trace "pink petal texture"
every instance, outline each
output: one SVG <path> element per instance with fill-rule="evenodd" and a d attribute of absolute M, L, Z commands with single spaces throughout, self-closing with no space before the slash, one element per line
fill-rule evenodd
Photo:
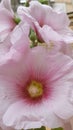
<path fill-rule="evenodd" d="M 49 6 L 40 4 L 38 1 L 31 1 L 30 4 L 30 6 L 28 7 L 19 6 L 17 11 L 19 15 L 23 22 L 24 21 L 25 23 L 25 19 L 27 21 L 36 32 L 39 37 L 40 40 L 41 38 L 44 42 L 46 41 L 48 42 L 50 40 L 54 41 L 55 40 L 59 42 L 62 41 L 68 43 L 72 43 L 73 41 L 73 31 L 70 30 L 69 27 L 70 22 L 67 15 L 65 13 L 61 12 L 57 12 L 55 11 L 50 7 Z M 37 28 L 37 24 L 34 23 L 38 23 L 39 27 L 39 29 Z M 37 9 L 38 11 L 40 13 L 37 13 Z M 45 30 L 46 28 L 46 32 L 45 34 Z M 56 37 L 56 38 L 53 37 L 57 36 Z M 52 32 L 52 37 L 51 35 Z M 53 19 L 54 17 L 54 21 Z"/>
<path fill-rule="evenodd" d="M 6 0 L 2 0 L 0 6 L 3 8 L 5 8 L 9 11 L 14 14 L 14 13 L 11 6 L 11 0 L 7 0 L 6 2 Z"/>
<path fill-rule="evenodd" d="M 50 27 L 46 25 L 45 24 L 42 28 L 38 27 L 38 30 L 42 38 L 42 40 L 43 38 L 45 42 L 48 43 L 50 41 L 62 41 L 63 40 L 61 36 L 62 35 L 60 35 Z"/>
<path fill-rule="evenodd" d="M 27 49 L 26 48 L 29 48 L 30 40 L 28 36 L 29 36 L 30 28 L 30 26 L 26 23 L 21 22 L 18 26 L 15 27 L 10 36 L 10 41 L 12 45 L 13 48 L 17 48 L 16 49 L 24 52 L 25 48 L 26 50 L 27 52 Z M 25 47 L 25 46 L 26 46 L 26 47 Z"/>
<path fill-rule="evenodd" d="M 59 30 L 69 25 L 69 20 L 65 13 L 59 13 L 54 11 L 51 7 L 44 5 L 41 4 L 37 1 L 31 1 L 30 3 L 29 12 L 32 16 L 33 17 L 39 22 L 40 22 L 40 23 L 42 26 L 41 22 L 43 22 L 43 26 L 45 24 L 49 25 L 55 29 L 55 30 Z M 38 15 L 37 11 L 38 9 L 39 13 Z M 52 19 L 55 18 L 54 20 Z"/>
<path fill-rule="evenodd" d="M 28 37 L 30 29 L 29 25 L 25 23 L 20 23 L 19 25 L 14 28 L 14 29 L 6 39 L 2 42 L 1 41 L 0 48 L 0 60 L 4 58 L 5 60 L 5 53 L 7 58 L 7 56 L 9 57 L 11 57 L 7 55 L 9 55 L 8 51 L 9 53 L 9 50 L 13 49 L 11 48 L 16 48 L 16 50 L 21 50 L 19 51 L 24 52 L 25 49 L 27 52 L 27 48 L 29 51 L 29 44 L 30 42 Z M 11 53 L 12 55 L 12 50 Z M 25 32 L 26 30 L 26 34 Z M 18 36 L 19 34 L 19 38 Z"/>
<path fill-rule="evenodd" d="M 25 22 L 24 24 L 22 23 L 20 24 L 18 24 L 20 25 L 16 27 L 5 41 L 0 46 L 0 65 L 2 66 L 3 64 L 7 64 L 7 62 L 10 62 L 11 66 L 13 66 L 12 62 L 14 59 L 14 63 L 16 59 L 16 62 L 19 61 L 20 58 L 22 58 L 22 60 L 25 59 L 26 56 L 28 51 L 29 51 L 29 40 L 28 36 L 29 30 L 29 24 L 28 26 Z M 6 109 L 7 109 L 9 105 L 10 104 L 6 103 L 5 102 L 9 102 L 10 103 L 11 101 L 11 104 L 15 102 L 15 98 L 14 101 L 10 99 L 9 100 L 10 96 L 9 98 L 6 93 L 6 96 L 4 96 L 6 92 L 5 92 L 3 87 L 1 85 L 1 89 L 4 94 L 2 95 L 0 95 L 1 96 L 0 100 L 1 99 L 4 105 L 2 109 L 1 107 L 2 111 L 0 111 L 0 126 L 1 126 L 3 130 L 11 130 L 9 129 L 14 130 L 10 128 L 12 127 L 5 127 L 3 123 L 2 122 L 2 116 Z M 13 69 L 10 69 L 14 72 L 9 72 L 8 70 L 8 69 L 6 70 L 5 68 L 5 71 L 8 71 L 7 74 L 12 73 L 11 75 L 15 75 L 13 77 L 16 77 L 14 71 L 15 71 L 16 71 L 16 67 L 17 68 L 16 66 L 15 70 Z M 7 97 L 6 101 L 4 102 L 5 98 Z M 23 58 L 21 54 L 25 54 L 23 56 Z M 2 84 L 5 84 L 5 81 L 3 81 L 4 83 Z M 19 34 L 19 37 L 16 35 Z M 7 80 L 6 78 L 4 78 L 8 81 L 8 77 Z M 15 80 L 15 78 L 12 80 L 14 80 L 13 83 Z M 0 102 L 1 104 L 0 105 L 2 106 L 2 103 Z M 9 86 L 10 89 L 10 85 L 6 85 Z M 18 53 L 16 52 L 21 51 Z M 26 34 L 25 32 L 26 29 Z M 13 84 L 12 87 L 14 86 Z M 7 76 L 9 77 L 11 76 Z M 11 80 L 13 79 L 9 79 Z M 9 81 L 11 82 L 13 81 Z M 8 93 L 10 93 L 9 91 Z M 14 89 L 15 91 L 15 88 Z M 14 96 L 14 93 L 13 94 Z M 7 101 L 8 100 L 10 101 Z"/>
<path fill-rule="evenodd" d="M 31 1 L 29 7 L 19 6 L 17 12 L 21 19 L 20 23 L 16 26 L 14 19 L 14 13 L 11 7 L 11 0 L 3 0 L 0 4 L 0 41 L 0 98 L 0 126 L 2 130 L 13 130 L 39 128 L 42 126 L 46 126 L 52 128 L 62 127 L 66 130 L 70 130 L 73 120 L 72 121 L 73 115 L 73 58 L 73 43 L 72 45 L 73 39 L 73 31 L 68 28 L 70 22 L 66 14 L 62 12 L 56 12 L 50 6 L 40 4 L 38 1 Z M 38 45 L 30 49 L 30 43 L 32 42 L 29 37 L 30 33 L 30 29 L 33 29 L 37 36 Z"/>
<path fill-rule="evenodd" d="M 22 6 L 18 7 L 18 14 L 20 14 L 20 17 L 23 16 L 22 18 L 24 19 L 25 13 L 26 13 L 31 16 L 35 19 L 37 20 L 41 27 L 42 26 L 45 24 L 50 26 L 55 30 L 57 31 L 58 30 L 64 29 L 66 26 L 67 28 L 70 22 L 66 14 L 61 12 L 57 13 L 59 12 L 54 11 L 51 7 L 44 5 L 41 4 L 37 1 L 31 1 L 30 4 L 29 8 L 28 6 L 27 8 Z M 38 9 L 39 13 L 38 15 L 37 11 Z M 55 18 L 53 21 L 54 16 Z"/>
<path fill-rule="evenodd" d="M 24 53 L 20 51 L 16 50 L 14 52 L 14 47 L 5 58 L 2 63 L 0 61 L 0 83 L 2 87 L 1 88 L 0 93 L 1 91 L 0 102 L 0 111 L 3 116 L 3 121 L 5 125 L 10 126 L 11 126 L 16 129 L 27 129 L 41 127 L 42 125 L 47 126 L 51 128 L 58 127 L 63 125 L 63 120 L 66 120 L 70 118 L 73 114 L 73 106 L 71 102 L 70 103 L 69 95 L 73 81 L 73 60 L 70 58 L 62 54 L 58 53 L 55 55 L 49 55 L 49 52 L 43 47 L 36 47 Z M 37 97 L 34 101 L 27 93 L 27 89 L 28 83 L 26 83 L 32 81 L 30 80 L 35 80 L 41 82 L 43 85 L 43 93 L 42 97 L 38 98 Z M 67 107 L 64 112 L 65 104 Z"/>
<path fill-rule="evenodd" d="M 7 0 L 2 0 L 2 2 L 0 4 L 0 42 L 2 42 L 13 29 L 16 25 L 16 23 L 14 21 L 14 14 L 11 8 L 10 0 L 5 1 Z"/>

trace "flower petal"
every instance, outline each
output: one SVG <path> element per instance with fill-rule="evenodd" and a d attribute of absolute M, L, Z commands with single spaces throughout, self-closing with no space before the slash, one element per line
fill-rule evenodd
<path fill-rule="evenodd" d="M 6 9 L 13 14 L 14 14 L 11 6 L 11 0 L 7 0 L 6 2 L 6 0 L 2 0 L 0 4 L 1 7 Z"/>
<path fill-rule="evenodd" d="M 21 128 L 27 129 L 31 128 L 35 127 L 33 128 L 38 128 L 42 126 L 43 125 L 48 125 L 49 127 L 53 126 L 51 127 L 55 126 L 53 127 L 57 126 L 57 127 L 63 124 L 61 123 L 63 122 L 58 122 L 62 120 L 59 120 L 52 112 L 51 114 L 51 107 L 50 110 L 49 108 L 50 112 L 48 112 L 48 113 L 44 111 L 44 108 L 48 107 L 43 105 L 45 105 L 46 104 L 42 104 L 43 106 L 44 107 L 37 106 L 33 107 L 33 106 L 28 107 L 30 106 L 28 105 L 23 101 L 25 100 L 20 100 L 22 101 L 19 101 L 11 105 L 5 114 L 4 113 L 3 122 L 8 126 L 12 126 L 12 125 L 17 129 L 23 129 Z M 53 122 L 52 120 L 51 122 L 48 121 L 49 120 L 53 118 L 54 116 L 54 118 Z M 47 117 L 47 113 L 49 117 L 48 119 L 45 117 Z M 54 121 L 54 120 L 55 120 L 56 121 L 54 124 Z M 10 118 L 11 116 L 11 120 L 9 120 Z M 35 115 L 36 113 L 36 117 Z"/>
<path fill-rule="evenodd" d="M 38 1 L 31 1 L 30 4 L 29 8 L 29 12 L 31 15 L 33 17 L 38 21 L 41 26 L 43 21 L 43 25 L 46 24 L 44 25 L 48 25 L 51 26 L 54 30 L 58 31 L 56 30 L 62 30 L 60 29 L 64 28 L 68 26 L 70 22 L 66 14 L 62 12 L 57 12 L 55 11 L 50 7 L 49 6 L 40 4 Z M 38 15 L 37 10 L 39 10 L 39 14 Z M 55 18 L 54 20 L 52 19 Z"/>
<path fill-rule="evenodd" d="M 59 42 L 63 40 L 61 35 L 59 34 L 50 27 L 48 25 L 44 25 L 42 28 L 40 27 L 36 24 L 37 25 L 35 25 L 37 29 L 38 27 L 38 32 L 39 32 L 43 40 L 47 43 L 50 41 L 59 41 Z"/>
<path fill-rule="evenodd" d="M 0 39 L 1 43 L 3 38 L 4 40 L 4 36 L 5 38 L 8 34 L 9 33 L 10 33 L 15 26 L 16 25 L 13 19 L 13 18 L 8 11 L 4 9 L 0 9 L 0 19 L 1 17 L 0 24 Z"/>
<path fill-rule="evenodd" d="M 30 28 L 30 26 L 26 23 L 22 23 L 22 22 L 17 26 L 16 27 L 11 34 L 10 39 L 11 43 L 13 44 L 13 48 L 17 49 L 15 50 L 20 50 L 20 52 L 24 52 L 25 49 L 27 52 L 27 48 L 29 48 L 30 44 L 29 34 Z M 19 34 L 19 38 L 18 36 Z"/>

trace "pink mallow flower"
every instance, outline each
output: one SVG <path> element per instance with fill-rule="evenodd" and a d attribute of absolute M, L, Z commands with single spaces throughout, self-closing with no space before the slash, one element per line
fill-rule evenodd
<path fill-rule="evenodd" d="M 2 0 L 0 4 L 0 42 L 3 42 L 10 32 L 13 30 L 16 25 L 14 18 L 14 13 L 11 7 L 11 1 L 9 0 Z"/>
<path fill-rule="evenodd" d="M 23 21 L 27 21 L 36 32 L 40 40 L 42 40 L 46 43 L 48 44 L 50 40 L 51 41 L 58 42 L 58 41 L 69 43 L 73 42 L 73 31 L 70 30 L 69 27 L 70 22 L 67 15 L 65 13 L 61 12 L 57 12 L 49 6 L 45 5 L 43 5 L 37 1 L 32 1 L 31 0 L 30 5 L 29 7 L 19 6 L 17 11 L 20 17 Z"/>
<path fill-rule="evenodd" d="M 29 31 L 29 25 L 26 23 L 22 24 L 24 23 L 20 23 L 19 25 L 15 27 L 15 28 L 12 32 L 10 36 L 6 39 L 4 43 L 0 45 L 0 63 L 3 64 L 4 64 L 6 58 L 7 59 L 11 59 L 11 53 L 12 54 L 13 57 L 15 57 L 16 60 L 15 54 L 14 56 L 14 50 L 15 52 L 18 51 L 19 51 L 19 55 L 17 60 L 18 60 L 20 56 L 20 52 L 24 53 L 25 56 L 24 49 L 26 53 L 28 50 L 29 52 L 29 42 L 30 42 L 28 37 L 30 29 Z M 14 130 L 13 128 L 5 126 L 2 121 L 2 117 L 5 111 L 8 106 L 8 104 L 9 100 L 7 103 L 8 98 L 9 97 L 5 95 L 5 96 L 0 95 L 0 105 L 4 107 L 0 109 L 1 110 L 0 113 L 0 126 L 2 129 L 3 130 Z M 4 91 L 4 89 L 1 85 L 0 87 L 3 93 L 7 93 Z M 2 101 L 4 104 L 3 106 L 1 102 L 1 101 L 2 99 Z M 9 99 L 11 103 L 11 101 L 13 99 Z M 11 52 L 10 54 L 9 52 L 11 51 Z M 5 104 L 4 101 L 4 99 L 5 100 Z M 8 71 L 7 73 L 9 73 Z M 6 101 L 5 99 L 6 98 Z"/>
<path fill-rule="evenodd" d="M 16 129 L 23 129 L 38 128 L 42 126 L 47 126 L 50 128 L 55 128 L 61 126 L 63 126 L 64 120 L 68 120 L 69 118 L 73 116 L 73 103 L 72 99 L 73 85 L 73 61 L 71 58 L 64 55 L 60 53 L 58 53 L 55 55 L 51 55 L 45 47 L 40 46 L 32 48 L 28 51 L 27 49 L 23 49 L 23 51 L 19 51 L 21 50 L 19 49 L 12 48 L 4 58 L 0 60 L 0 118 L 3 117 L 3 123 L 7 126 L 11 126 Z M 19 48 L 24 44 L 18 44 Z M 29 41 L 25 40 L 27 44 L 27 42 Z"/>

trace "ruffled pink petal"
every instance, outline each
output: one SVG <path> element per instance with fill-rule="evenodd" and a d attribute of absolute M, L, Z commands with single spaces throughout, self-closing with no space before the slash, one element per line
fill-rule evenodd
<path fill-rule="evenodd" d="M 46 10 L 46 15 L 45 22 L 43 22 L 50 26 L 55 30 L 58 31 L 58 30 L 62 30 L 62 29 L 67 27 L 68 25 L 69 27 L 70 22 L 66 14 L 62 12 L 59 13 L 54 11 L 52 8 L 49 12 L 49 9 L 47 12 Z M 48 15 L 47 13 L 48 11 Z M 54 21 L 53 19 L 54 17 Z M 47 18 L 47 16 L 48 16 L 48 17 Z"/>
<path fill-rule="evenodd" d="M 15 48 L 15 49 L 20 51 L 21 52 L 27 51 L 28 48 L 29 50 L 30 43 L 29 34 L 30 30 L 30 26 L 26 23 L 20 23 L 19 25 L 15 27 L 15 28 L 11 34 L 10 36 L 10 40 L 13 46 L 11 47 Z M 19 36 L 19 37 L 18 38 L 18 36 Z"/>
<path fill-rule="evenodd" d="M 29 12 L 31 15 L 33 17 L 38 21 L 40 25 L 44 24 L 43 25 L 45 24 L 51 26 L 53 29 L 58 30 L 62 30 L 60 29 L 64 28 L 68 26 L 70 22 L 66 14 L 62 12 L 59 12 L 59 13 L 55 11 L 50 7 L 45 5 L 40 4 L 38 1 L 31 1 L 30 4 L 29 8 Z M 38 15 L 37 11 L 38 9 L 39 13 Z M 55 18 L 54 20 L 52 19 Z"/>
<path fill-rule="evenodd" d="M 11 82 L 13 81 L 5 78 L 2 78 L 4 77 L 0 75 L 0 87 L 1 85 L 0 90 L 1 94 L 0 95 L 0 127 L 1 125 L 2 129 L 7 130 L 3 128 L 5 128 L 5 127 L 2 121 L 2 117 L 5 112 L 10 104 L 12 104 L 15 100 L 16 102 L 19 97 L 18 95 L 17 97 L 18 89 L 20 92 L 19 88 L 16 88 L 15 84 Z M 10 98 L 11 95 L 12 98 Z M 11 91 L 10 92 L 10 90 L 11 90 Z M 10 130 L 10 129 L 9 128 L 9 130 Z"/>
<path fill-rule="evenodd" d="M 8 11 L 4 9 L 0 9 L 0 19 L 1 17 L 0 24 L 0 41 L 2 42 L 13 29 L 16 25 L 14 21 L 12 16 L 11 15 Z"/>
<path fill-rule="evenodd" d="M 37 29 L 38 27 L 38 31 L 42 38 L 46 43 L 49 43 L 49 41 L 62 41 L 63 40 L 61 35 L 59 34 L 50 27 L 48 25 L 44 25 L 42 28 L 40 27 L 36 24 L 35 25 Z"/>
<path fill-rule="evenodd" d="M 16 25 L 16 23 L 14 21 L 14 14 L 11 8 L 11 5 L 10 0 L 5 1 L 7 0 L 2 0 L 2 2 L 0 4 L 0 19 L 1 17 L 0 24 L 0 42 L 4 41 L 4 40 L 7 36 L 13 29 Z"/>
<path fill-rule="evenodd" d="M 29 44 L 30 40 L 29 42 L 29 37 L 28 37 L 30 29 L 28 24 L 24 23 L 20 23 L 19 25 L 15 27 L 15 29 L 11 32 L 13 33 L 9 33 L 11 34 L 2 42 L 1 41 L 0 48 L 0 56 L 2 60 L 3 56 L 5 60 L 5 55 L 4 57 L 5 53 L 7 58 L 7 55 L 10 55 L 8 51 L 13 48 L 14 48 L 19 51 L 19 49 L 21 53 L 22 51 L 24 54 L 25 50 L 27 52 L 28 49 L 29 51 L 29 46 L 30 42 Z M 10 53 L 12 54 L 12 50 Z M 18 36 L 19 34 L 19 38 Z"/>
<path fill-rule="evenodd" d="M 6 0 L 2 0 L 0 4 L 0 8 L 4 8 L 13 14 L 14 14 L 14 13 L 11 6 L 11 0 L 7 0 L 6 2 Z"/>
<path fill-rule="evenodd" d="M 41 127 L 41 125 L 42 125 L 40 121 L 38 121 L 38 117 L 39 119 L 38 114 L 35 118 L 34 113 L 31 109 L 31 106 L 30 109 L 31 112 L 29 112 L 29 108 L 25 103 L 24 105 L 24 101 L 20 101 L 18 102 L 14 103 L 16 104 L 11 105 L 11 107 L 9 108 L 4 116 L 3 120 L 5 124 L 9 126 L 13 125 L 17 128 L 15 129 L 22 129 L 22 128 L 26 129 L 30 128 L 31 124 L 31 122 L 33 126 L 31 128 L 34 126 L 34 128 Z M 10 115 L 12 117 L 10 121 L 9 122 Z M 13 115 L 14 113 L 14 117 Z M 35 124 L 35 126 L 33 125 Z"/>
<path fill-rule="evenodd" d="M 35 67 L 39 67 L 43 70 L 42 71 L 46 73 L 47 70 L 51 73 L 53 77 L 50 78 L 53 80 L 57 80 L 55 79 L 59 78 L 65 74 L 67 73 L 65 72 L 69 73 L 69 70 L 71 73 L 72 69 L 72 67 L 71 69 L 73 62 L 72 64 L 72 60 L 68 57 L 65 57 L 63 54 L 57 53 L 57 55 L 49 55 L 49 51 L 43 47 L 37 47 L 33 49 L 32 48 L 33 59 L 34 57 L 33 62 L 33 66 Z M 36 72 L 38 72 L 37 69 Z M 45 63 L 44 61 L 45 59 Z M 53 60 L 53 64 L 52 62 Z M 43 76 L 45 76 L 44 74 Z"/>
<path fill-rule="evenodd" d="M 29 13 L 32 17 L 36 19 L 36 22 L 37 20 L 40 25 L 41 27 L 43 24 L 43 22 L 46 14 L 45 11 L 45 6 L 44 6 L 37 1 L 31 1 L 30 3 L 29 10 L 28 8 Z M 38 11 L 40 13 L 37 13 L 37 9 Z M 47 6 L 46 7 L 47 9 Z M 49 7 L 48 6 L 48 8 L 49 8 Z M 34 11 L 33 12 L 33 10 L 34 10 Z M 44 22 L 44 24 L 45 24 L 45 23 Z"/>
<path fill-rule="evenodd" d="M 36 20 L 30 15 L 28 10 L 27 7 L 21 6 L 19 6 L 17 10 L 17 12 L 23 22 L 27 22 L 31 27 L 32 29 L 36 29 L 34 27 L 34 23 Z"/>
<path fill-rule="evenodd" d="M 66 42 L 68 44 L 73 42 L 73 30 L 72 30 L 67 27 L 67 28 L 60 30 L 58 32 L 62 37 L 65 43 Z"/>
<path fill-rule="evenodd" d="M 54 111 L 57 116 L 62 119 L 66 120 L 73 116 L 73 106 L 69 100 L 71 100 L 69 98 L 69 94 L 71 83 L 70 83 L 66 80 L 65 82 L 65 79 L 59 79 L 64 81 L 60 81 L 60 83 L 56 85 L 57 84 L 53 84 L 55 85 L 54 91 L 55 93 L 53 95 L 53 99 L 51 100 L 54 100 L 54 104 L 55 110 Z M 58 97 L 58 98 L 57 100 L 56 93 Z M 57 101 L 57 105 L 56 103 Z"/>
<path fill-rule="evenodd" d="M 9 38 L 8 37 L 4 40 L 6 41 L 1 42 L 0 45 L 0 58 L 6 54 L 6 52 L 7 54 L 10 49 L 11 45 Z"/>
<path fill-rule="evenodd" d="M 22 128 L 26 129 L 33 128 L 38 128 L 42 126 L 43 125 L 47 125 L 47 121 L 48 121 L 48 125 L 49 127 L 53 126 L 51 127 L 55 126 L 54 127 L 56 126 L 57 127 L 61 125 L 62 124 L 61 120 L 56 117 L 52 112 L 52 108 L 50 108 L 48 112 L 47 109 L 45 112 L 44 109 L 46 109 L 47 106 L 43 103 L 42 105 L 44 106 L 39 105 L 39 108 L 36 104 L 36 106 L 30 106 L 29 108 L 29 104 L 27 104 L 23 101 L 25 100 L 21 100 L 21 101 L 15 103 L 11 105 L 5 114 L 4 113 L 3 122 L 8 126 L 13 126 L 17 129 L 22 129 Z M 54 121 L 49 122 L 47 119 L 47 116 L 49 116 L 49 120 L 51 119 Z M 9 120 L 10 118 L 11 116 L 11 120 Z M 55 124 L 54 122 L 55 119 Z"/>

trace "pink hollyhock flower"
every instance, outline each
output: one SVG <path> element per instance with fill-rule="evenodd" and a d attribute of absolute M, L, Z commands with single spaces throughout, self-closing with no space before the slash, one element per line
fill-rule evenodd
<path fill-rule="evenodd" d="M 36 33 L 37 33 L 39 38 L 43 40 L 47 43 L 50 41 L 62 41 L 68 43 L 73 42 L 73 31 L 72 31 L 68 28 L 69 26 L 70 21 L 69 20 L 66 14 L 62 12 L 57 12 L 55 11 L 50 7 L 49 6 L 40 4 L 38 1 L 32 1 L 31 0 L 30 5 L 29 7 L 24 7 L 22 6 L 18 7 L 18 11 L 17 11 L 23 21 L 27 20 L 28 23 L 32 25 L 30 26 L 35 29 Z M 38 14 L 37 12 L 38 10 Z"/>
<path fill-rule="evenodd" d="M 15 21 L 14 20 L 14 12 L 12 10 L 10 0 L 2 0 L 2 2 L 0 4 L 0 42 L 4 41 L 4 40 L 7 36 L 14 28 L 16 25 Z"/>
<path fill-rule="evenodd" d="M 20 57 L 20 52 L 21 52 L 24 53 L 25 56 L 24 50 L 25 50 L 25 52 L 29 51 L 29 37 L 28 39 L 29 31 L 29 25 L 25 23 L 23 24 L 24 23 L 20 23 L 19 25 L 15 27 L 15 28 L 11 34 L 12 35 L 8 35 L 11 36 L 7 38 L 4 43 L 0 45 L 0 62 L 2 65 L 5 61 L 5 59 L 10 59 L 11 57 L 10 53 L 8 56 L 8 54 L 11 49 L 14 50 L 15 48 L 15 52 L 18 51 L 20 51 L 19 54 L 19 56 L 17 59 L 18 61 L 18 58 Z M 8 103 L 5 103 L 2 109 L 2 111 L 0 111 L 0 125 L 2 129 L 3 130 L 15 130 L 10 127 L 3 126 L 5 125 L 2 123 L 2 116 L 4 113 L 6 109 L 5 109 L 8 105 Z M 1 94 L 0 96 L 0 100 L 2 100 L 3 104 L 6 97 L 3 97 Z M 14 51 L 11 51 L 12 56 L 15 57 L 14 52 Z M 0 105 L 3 105 L 1 103 L 0 101 Z M 1 88 L 3 91 L 2 85 Z M 4 93 L 6 93 L 5 90 Z M 19 38 L 18 36 L 19 34 Z"/>
<path fill-rule="evenodd" d="M 70 58 L 62 54 L 58 53 L 56 54 L 58 55 L 53 55 L 49 54 L 48 50 L 43 47 L 38 47 L 33 48 L 28 51 L 24 50 L 23 53 L 19 50 L 18 52 L 16 49 L 12 48 L 9 52 L 0 62 L 0 89 L 0 117 L 4 116 L 3 117 L 3 121 L 5 125 L 14 127 L 16 129 L 24 129 L 37 128 L 42 126 L 47 126 L 51 128 L 58 127 L 63 125 L 63 120 L 66 120 L 73 116 L 73 105 L 71 101 L 70 94 L 72 92 L 73 80 L 73 60 Z"/>

